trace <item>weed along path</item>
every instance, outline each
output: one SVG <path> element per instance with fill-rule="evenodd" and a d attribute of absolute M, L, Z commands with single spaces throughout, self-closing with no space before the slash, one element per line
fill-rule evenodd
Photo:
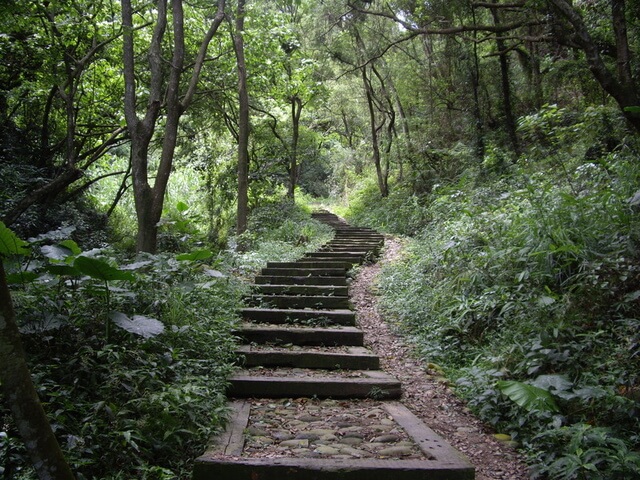
<path fill-rule="evenodd" d="M 504 467 L 497 461 L 507 453 L 491 443 L 492 468 L 503 476 L 477 476 L 474 468 L 461 451 L 474 456 L 479 445 L 457 450 L 423 422 L 431 420 L 429 412 L 434 409 L 428 400 L 405 402 L 417 394 L 430 394 L 431 390 L 416 391 L 415 382 L 419 375 L 404 368 L 410 357 L 383 324 L 374 307 L 375 300 L 369 287 L 375 267 L 363 266 L 355 281 L 351 282 L 351 267 L 373 261 L 383 251 L 384 237 L 375 231 L 352 227 L 329 212 L 316 212 L 314 217 L 335 229 L 334 239 L 318 251 L 308 253 L 297 262 L 270 262 L 255 279 L 253 291 L 243 312 L 245 322 L 236 334 L 245 341 L 237 351 L 243 368 L 230 379 L 231 419 L 225 431 L 195 463 L 193 480 L 294 480 L 303 479 L 382 480 L 393 476 L 395 480 L 431 479 L 520 478 L 515 470 Z M 480 432 L 480 425 L 456 422 L 457 432 Z"/>

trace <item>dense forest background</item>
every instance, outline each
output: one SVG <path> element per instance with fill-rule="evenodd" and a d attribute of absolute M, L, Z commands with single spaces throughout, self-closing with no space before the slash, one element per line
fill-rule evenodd
<path fill-rule="evenodd" d="M 5 400 L 0 411 L 0 474 L 12 479 L 33 479 L 55 465 L 61 478 L 189 478 L 192 460 L 225 421 L 225 383 L 233 362 L 235 313 L 253 275 L 266 260 L 293 259 L 329 240 L 331 231 L 309 218 L 310 210 L 322 204 L 350 220 L 403 238 L 403 259 L 387 267 L 379 280 L 380 300 L 391 323 L 415 345 L 415 353 L 439 371 L 471 408 L 527 455 L 536 478 L 630 478 L 640 475 L 640 140 L 640 3 L 636 0 L 413 1 L 202 0 L 75 0 L 5 1 L 0 5 L 0 295 L 0 378 Z"/>

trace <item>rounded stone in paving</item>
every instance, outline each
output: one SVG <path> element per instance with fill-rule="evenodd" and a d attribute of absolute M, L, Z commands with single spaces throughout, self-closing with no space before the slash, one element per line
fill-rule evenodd
<path fill-rule="evenodd" d="M 313 429 L 308 432 L 308 433 L 319 436 L 323 435 L 332 434 L 334 433 L 334 430 L 330 429 Z"/>
<path fill-rule="evenodd" d="M 382 435 L 374 438 L 372 442 L 377 443 L 393 443 L 399 441 L 399 437 L 396 435 L 390 434 L 386 434 L 388 435 Z"/>
<path fill-rule="evenodd" d="M 322 445 L 314 449 L 314 453 L 316 453 L 322 455 L 337 455 L 341 452 L 339 450 L 330 446 Z"/>
<path fill-rule="evenodd" d="M 364 416 L 367 418 L 376 417 L 385 413 L 384 411 L 378 408 L 374 408 L 374 409 L 368 411 Z"/>
<path fill-rule="evenodd" d="M 340 442 L 340 443 L 348 445 L 358 445 L 362 443 L 363 442 L 363 438 L 353 437 L 344 437 Z"/>
<path fill-rule="evenodd" d="M 303 447 L 305 448 L 309 446 L 309 440 L 307 439 L 291 439 L 293 440 L 288 440 L 280 442 L 280 445 L 286 447 L 299 448 Z"/>
<path fill-rule="evenodd" d="M 376 453 L 382 456 L 393 456 L 391 457 L 400 456 L 408 456 L 413 453 L 411 447 L 399 446 L 392 446 L 394 447 L 389 447 L 381 450 Z"/>
<path fill-rule="evenodd" d="M 363 450 L 350 447 L 344 447 L 340 448 L 340 453 L 348 455 L 355 458 L 366 458 L 371 457 L 370 453 Z"/>
<path fill-rule="evenodd" d="M 393 426 L 389 425 L 384 425 L 380 424 L 382 425 L 372 425 L 371 428 L 378 431 L 383 432 L 388 432 L 392 430 L 393 428 Z"/>
<path fill-rule="evenodd" d="M 310 415 L 301 415 L 298 419 L 299 421 L 308 423 L 317 421 L 322 420 L 316 416 Z"/>
<path fill-rule="evenodd" d="M 253 436 L 251 439 L 252 443 L 260 445 L 270 445 L 276 442 L 271 437 L 265 436 Z"/>

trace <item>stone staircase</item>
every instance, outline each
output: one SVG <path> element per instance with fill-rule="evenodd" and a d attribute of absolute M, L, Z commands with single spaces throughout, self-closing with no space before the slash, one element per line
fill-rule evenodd
<path fill-rule="evenodd" d="M 244 343 L 236 349 L 242 369 L 230 379 L 229 396 L 236 399 L 292 398 L 371 399 L 389 401 L 400 398 L 402 393 L 400 381 L 380 370 L 379 358 L 363 346 L 364 333 L 356 325 L 356 317 L 348 298 L 349 271 L 356 265 L 375 260 L 383 245 L 384 237 L 371 229 L 351 227 L 335 215 L 325 211 L 313 213 L 315 219 L 330 225 L 335 231 L 334 239 L 316 252 L 310 252 L 296 262 L 269 262 L 257 277 L 242 312 L 243 324 L 235 333 Z M 393 418 L 426 442 L 432 444 L 428 462 L 401 460 L 357 460 L 364 463 L 354 469 L 353 462 L 342 463 L 338 460 L 321 458 L 281 459 L 242 459 L 244 440 L 243 432 L 248 422 L 251 400 L 232 401 L 233 416 L 226 433 L 201 457 L 196 460 L 193 480 L 217 479 L 234 480 L 361 478 L 367 477 L 384 478 L 390 474 L 409 479 L 474 479 L 473 469 L 436 435 L 397 402 L 390 404 Z M 440 461 L 433 456 L 436 443 L 440 451 Z M 423 427 L 416 430 L 416 421 Z"/>

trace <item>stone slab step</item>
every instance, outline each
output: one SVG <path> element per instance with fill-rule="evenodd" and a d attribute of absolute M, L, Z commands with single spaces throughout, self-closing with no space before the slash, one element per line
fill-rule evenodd
<path fill-rule="evenodd" d="M 359 230 L 355 230 L 337 229 L 334 234 L 334 238 L 373 238 L 383 240 L 385 236 L 381 234 L 374 231 Z"/>
<path fill-rule="evenodd" d="M 230 421 L 223 434 L 215 438 L 212 444 L 202 456 L 196 459 L 192 480 L 364 480 L 473 480 L 475 476 L 474 468 L 468 461 L 399 402 L 387 402 L 383 405 L 390 417 L 404 429 L 425 454 L 426 460 L 381 459 L 375 458 L 367 459 L 293 458 L 282 457 L 276 458 L 254 458 L 243 456 L 245 437 L 251 411 L 251 400 L 237 400 L 230 403 L 231 410 Z"/>
<path fill-rule="evenodd" d="M 235 398 L 286 398 L 309 397 L 342 399 L 347 398 L 361 398 L 394 399 L 401 397 L 401 384 L 397 379 L 379 370 L 342 372 L 335 374 L 324 373 L 318 374 L 311 370 L 306 371 L 315 373 L 306 374 L 304 370 L 296 369 L 296 373 L 288 373 L 279 368 L 273 376 L 261 370 L 252 376 L 251 371 L 242 371 L 232 376 L 229 381 L 228 395 Z"/>
<path fill-rule="evenodd" d="M 303 309 L 308 308 L 321 310 L 330 309 L 351 309 L 351 304 L 348 297 L 299 295 L 262 295 L 254 294 L 244 300 L 248 305 L 256 307 L 283 309 Z"/>
<path fill-rule="evenodd" d="M 347 326 L 323 327 L 294 327 L 270 324 L 259 325 L 246 323 L 234 331 L 234 335 L 249 343 L 262 344 L 274 344 L 285 345 L 289 344 L 301 346 L 362 346 L 364 342 L 364 334 L 359 328 Z"/>
<path fill-rule="evenodd" d="M 305 285 L 328 286 L 347 286 L 347 279 L 345 275 L 337 276 L 292 276 L 270 275 L 259 275 L 254 278 L 254 282 L 257 284 L 290 285 Z"/>
<path fill-rule="evenodd" d="M 301 259 L 294 262 L 267 262 L 267 268 L 302 268 L 309 269 L 307 268 L 315 269 L 334 268 L 347 270 L 352 268 L 352 264 L 343 260 L 330 259 L 326 260 L 310 259 Z"/>
<path fill-rule="evenodd" d="M 259 308 L 255 308 L 245 308 L 241 310 L 241 314 L 244 319 L 255 322 L 264 323 L 280 324 L 300 322 L 310 323 L 322 325 L 332 324 L 348 326 L 355 326 L 355 312 L 345 309 L 322 310 L 312 309 L 295 309 Z"/>
<path fill-rule="evenodd" d="M 246 368 L 262 366 L 267 367 L 286 367 L 316 369 L 375 370 L 380 368 L 379 357 L 371 353 L 368 349 L 361 347 L 347 347 L 331 351 L 305 348 L 294 349 L 285 347 L 259 347 L 248 345 L 242 345 L 236 351 L 240 358 L 240 365 Z"/>
<path fill-rule="evenodd" d="M 273 295 L 293 295 L 334 296 L 338 297 L 343 296 L 348 296 L 348 286 L 324 285 L 279 285 L 261 284 L 263 285 L 253 284 L 250 289 L 258 294 Z"/>
<path fill-rule="evenodd" d="M 353 264 L 357 264 L 362 263 L 365 255 L 359 254 L 352 254 L 348 252 L 328 252 L 311 252 L 305 253 L 305 257 L 299 259 L 299 261 L 310 260 L 310 261 L 329 260 L 338 260 L 352 263 Z"/>
<path fill-rule="evenodd" d="M 343 276 L 347 273 L 345 268 L 263 268 L 261 271 L 261 275 L 283 276 L 290 276 L 294 277 L 301 276 Z"/>
<path fill-rule="evenodd" d="M 320 247 L 318 251 L 321 252 L 349 252 L 357 254 L 372 254 L 379 255 L 380 247 L 374 247 L 351 245 L 325 245 L 327 246 Z"/>

